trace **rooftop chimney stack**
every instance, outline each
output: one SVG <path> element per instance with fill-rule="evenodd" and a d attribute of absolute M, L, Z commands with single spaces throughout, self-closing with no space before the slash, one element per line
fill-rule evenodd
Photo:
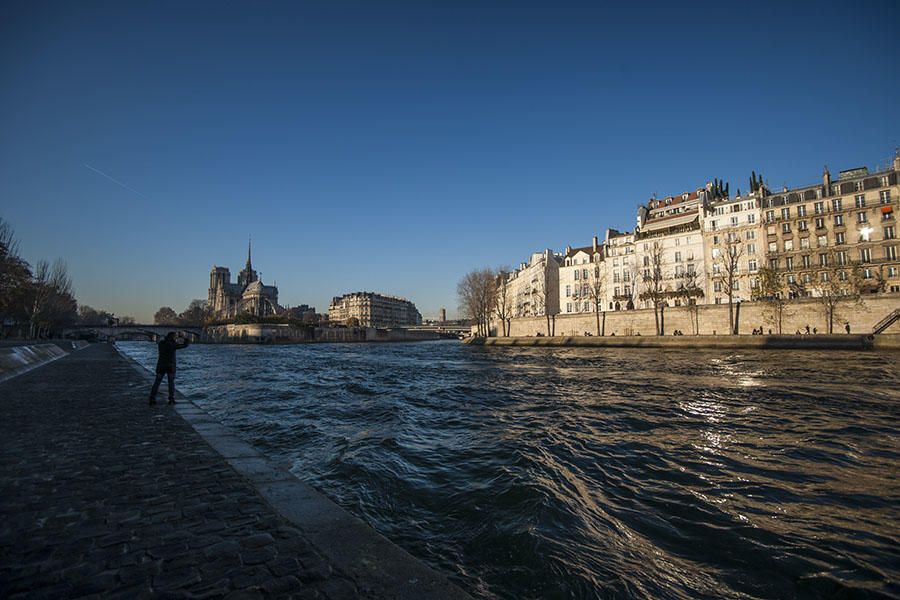
<path fill-rule="evenodd" d="M 827 196 L 829 195 L 831 187 L 831 178 L 830 173 L 826 164 L 823 175 L 824 195 Z"/>
<path fill-rule="evenodd" d="M 596 253 L 597 251 L 598 241 L 598 237 L 597 236 L 593 236 L 593 253 Z"/>

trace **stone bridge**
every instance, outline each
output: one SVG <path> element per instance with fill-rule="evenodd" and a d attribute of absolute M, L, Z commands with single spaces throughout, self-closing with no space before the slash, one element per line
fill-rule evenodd
<path fill-rule="evenodd" d="M 198 342 L 203 328 L 198 327 L 145 325 L 135 324 L 137 325 L 115 326 L 77 327 L 64 330 L 64 338 L 92 338 L 111 342 L 121 339 L 136 337 L 144 337 L 152 341 L 158 341 L 171 331 L 185 335 L 192 342 Z"/>

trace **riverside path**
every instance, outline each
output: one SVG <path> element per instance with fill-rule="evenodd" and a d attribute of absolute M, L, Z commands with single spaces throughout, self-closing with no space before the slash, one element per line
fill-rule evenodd
<path fill-rule="evenodd" d="M 191 403 L 147 407 L 149 373 L 140 371 L 109 344 L 95 344 L 0 384 L 0 598 L 317 598 L 335 600 L 352 598 L 468 598 L 459 589 L 247 445 Z"/>

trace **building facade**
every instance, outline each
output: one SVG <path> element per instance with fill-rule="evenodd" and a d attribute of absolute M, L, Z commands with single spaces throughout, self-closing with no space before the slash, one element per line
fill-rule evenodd
<path fill-rule="evenodd" d="M 606 310 L 626 310 L 635 308 L 636 285 L 638 274 L 635 256 L 635 233 L 621 232 L 614 229 L 607 229 L 604 244 L 606 257 L 604 263 L 607 271 L 606 280 Z"/>
<path fill-rule="evenodd" d="M 593 312 L 598 303 L 601 311 L 606 303 L 606 267 L 603 263 L 604 249 L 602 244 L 598 244 L 598 239 L 595 235 L 591 246 L 576 248 L 567 247 L 559 269 L 559 294 L 558 305 L 560 314 L 564 314 L 584 312 Z"/>
<path fill-rule="evenodd" d="M 338 297 L 334 297 L 330 305 L 328 318 L 331 323 L 343 323 L 352 318 L 356 318 L 362 327 L 379 327 L 383 328 L 413 326 L 422 325 L 421 315 L 412 302 L 403 298 L 369 292 L 355 292 Z"/>
<path fill-rule="evenodd" d="M 276 286 L 267 286 L 262 283 L 256 271 L 252 268 L 250 244 L 248 242 L 248 252 L 246 265 L 238 274 L 237 283 L 231 283 L 230 270 L 224 267 L 214 266 L 210 275 L 210 285 L 208 293 L 208 305 L 211 315 L 215 319 L 229 318 L 243 313 L 247 313 L 255 316 L 266 316 L 278 314 L 282 309 L 278 304 L 278 290 Z"/>
<path fill-rule="evenodd" d="M 501 292 L 506 294 L 509 316 L 513 318 L 553 315 L 559 313 L 559 269 L 563 258 L 548 249 L 543 252 L 533 253 L 528 262 L 521 263 L 518 268 L 507 275 L 505 286 L 501 286 Z"/>
<path fill-rule="evenodd" d="M 700 188 L 695 191 L 660 199 L 653 198 L 645 205 L 639 207 L 634 237 L 635 261 L 637 268 L 637 306 L 641 308 L 652 308 L 655 302 L 660 306 L 677 306 L 690 303 L 701 303 L 705 294 L 706 272 L 700 221 L 700 209 L 710 192 L 706 189 Z"/>
<path fill-rule="evenodd" d="M 826 167 L 821 184 L 792 189 L 769 195 L 762 202 L 768 266 L 782 274 L 793 296 L 820 296 L 832 290 L 831 277 L 854 284 L 864 293 L 900 292 L 900 249 L 897 238 L 897 222 L 900 168 L 900 157 L 895 153 L 893 168 L 870 174 L 865 167 L 840 172 L 834 180 Z"/>

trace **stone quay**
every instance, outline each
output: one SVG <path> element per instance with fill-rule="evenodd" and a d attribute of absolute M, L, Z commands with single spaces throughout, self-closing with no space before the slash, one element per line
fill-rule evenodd
<path fill-rule="evenodd" d="M 178 394 L 178 404 L 147 406 L 151 374 L 117 352 L 112 344 L 94 344 L 0 382 L 0 585 L 1 598 L 293 598 L 335 600 L 355 598 L 460 599 L 469 597 L 442 575 L 429 568 L 266 457 Z"/>

